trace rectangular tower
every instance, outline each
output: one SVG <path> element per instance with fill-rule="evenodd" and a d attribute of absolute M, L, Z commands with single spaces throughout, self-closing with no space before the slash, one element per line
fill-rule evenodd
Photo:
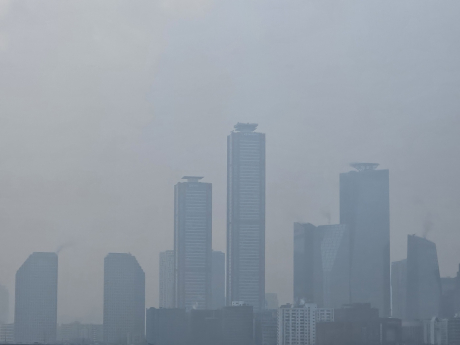
<path fill-rule="evenodd" d="M 174 250 L 168 250 L 160 253 L 160 268 L 159 281 L 160 295 L 159 302 L 160 308 L 174 308 Z"/>
<path fill-rule="evenodd" d="M 340 223 L 348 225 L 350 232 L 350 261 L 351 303 L 371 303 L 372 307 L 378 308 L 381 316 L 390 316 L 390 224 L 389 201 L 389 170 L 376 170 L 378 164 L 372 163 L 355 163 L 351 166 L 358 170 L 340 174 Z"/>
<path fill-rule="evenodd" d="M 175 307 L 189 309 L 210 309 L 212 302 L 212 184 L 199 182 L 203 177 L 185 176 L 186 182 L 180 182 L 175 185 L 175 210 L 174 233 L 175 271 Z"/>
<path fill-rule="evenodd" d="M 213 251 L 212 254 L 212 309 L 219 309 L 225 306 L 225 253 L 218 251 Z"/>
<path fill-rule="evenodd" d="M 254 311 L 258 312 L 264 308 L 265 290 L 265 134 L 256 132 L 257 124 L 244 124 L 238 123 L 232 133 L 228 136 L 227 159 L 227 305 L 231 305 L 231 301 L 242 301 L 254 307 Z"/>
<path fill-rule="evenodd" d="M 406 295 L 407 286 L 406 288 L 407 270 L 407 260 L 405 259 L 391 263 L 391 278 L 392 300 L 392 317 L 396 318 L 405 319 Z"/>
<path fill-rule="evenodd" d="M 56 343 L 57 317 L 57 299 L 58 277 L 58 257 L 56 253 L 46 252 L 36 252 L 31 255 L 18 270 L 16 274 L 15 303 L 15 320 L 14 325 L 15 341 L 18 343 Z"/>
<path fill-rule="evenodd" d="M 139 344 L 144 340 L 145 330 L 145 275 L 143 270 L 134 256 L 127 253 L 109 253 L 104 260 L 104 293 L 103 316 L 103 335 L 105 344 Z"/>

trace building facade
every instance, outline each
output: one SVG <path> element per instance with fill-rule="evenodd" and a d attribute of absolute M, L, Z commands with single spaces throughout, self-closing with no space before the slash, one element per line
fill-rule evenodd
<path fill-rule="evenodd" d="M 231 305 L 231 301 L 242 301 L 253 306 L 255 312 L 263 309 L 265 300 L 265 134 L 256 132 L 257 124 L 244 124 L 238 123 L 232 133 L 228 136 L 227 157 L 227 287 L 227 305 Z"/>
<path fill-rule="evenodd" d="M 140 343 L 144 340 L 145 328 L 145 276 L 144 272 L 136 259 L 133 255 L 125 253 L 109 253 L 104 260 L 104 293 L 103 316 L 103 329 L 104 343 L 109 344 L 133 344 Z"/>
<path fill-rule="evenodd" d="M 5 286 L 1 285 L 0 286 L 0 324 L 7 324 L 9 321 L 9 294 L 8 290 Z"/>
<path fill-rule="evenodd" d="M 437 255 L 436 244 L 424 238 L 413 235 L 409 235 L 407 245 L 407 269 L 406 316 L 408 320 L 425 319 L 429 319 L 439 316 L 441 297 L 441 282 Z"/>
<path fill-rule="evenodd" d="M 218 251 L 213 251 L 212 254 L 212 309 L 219 309 L 226 305 L 225 292 L 225 253 Z"/>
<path fill-rule="evenodd" d="M 160 255 L 159 285 L 160 291 L 159 302 L 160 308 L 174 308 L 174 281 L 175 277 L 174 272 L 174 260 L 175 258 L 173 250 L 167 250 L 169 251 L 161 252 Z"/>
<path fill-rule="evenodd" d="M 274 310 L 278 309 L 279 305 L 277 293 L 266 293 L 265 296 L 265 309 Z"/>
<path fill-rule="evenodd" d="M 168 309 L 162 308 L 158 309 L 154 308 L 148 308 L 146 314 L 146 338 L 147 344 L 158 345 L 187 345 L 188 325 L 188 317 L 185 309 Z"/>
<path fill-rule="evenodd" d="M 350 231 L 350 250 L 351 254 L 350 267 L 350 295 L 352 303 L 370 303 L 374 307 L 378 308 L 381 316 L 390 316 L 390 224 L 389 201 L 389 170 L 376 170 L 378 164 L 370 163 L 355 163 L 350 166 L 358 170 L 340 174 L 340 223 L 348 226 Z"/>
<path fill-rule="evenodd" d="M 406 287 L 407 273 L 407 260 L 405 259 L 391 263 L 391 278 L 392 300 L 392 317 L 396 318 L 405 319 L 406 296 L 407 286 Z"/>
<path fill-rule="evenodd" d="M 244 303 L 239 303 L 234 301 L 231 306 L 227 306 L 222 309 L 222 335 L 223 339 L 222 344 L 227 345 L 250 345 L 254 344 L 253 320 L 254 320 L 253 306 L 248 305 Z"/>
<path fill-rule="evenodd" d="M 210 309 L 212 304 L 212 184 L 199 182 L 203 177 L 185 176 L 186 182 L 180 182 L 175 185 L 175 210 L 174 233 L 175 268 L 175 307 L 189 309 Z"/>
<path fill-rule="evenodd" d="M 57 302 L 58 280 L 58 257 L 56 253 L 44 252 L 36 252 L 31 255 L 18 270 L 16 274 L 15 303 L 15 318 L 14 325 L 15 341 L 19 343 L 56 343 L 57 321 Z"/>

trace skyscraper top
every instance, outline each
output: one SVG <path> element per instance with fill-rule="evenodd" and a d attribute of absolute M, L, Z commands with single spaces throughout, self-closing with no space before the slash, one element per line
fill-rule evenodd
<path fill-rule="evenodd" d="M 242 132 L 252 132 L 256 130 L 258 125 L 259 124 L 253 123 L 238 123 L 234 126 L 235 130 L 235 131 Z"/>
<path fill-rule="evenodd" d="M 380 165 L 377 163 L 352 163 L 349 165 L 359 171 L 374 170 Z"/>
<path fill-rule="evenodd" d="M 200 176 L 185 176 L 181 178 L 184 179 L 188 181 L 189 182 L 197 182 L 202 179 L 204 178 Z"/>

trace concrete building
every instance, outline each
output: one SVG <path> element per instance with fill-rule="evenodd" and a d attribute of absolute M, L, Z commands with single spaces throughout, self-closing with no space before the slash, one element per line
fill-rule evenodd
<path fill-rule="evenodd" d="M 65 344 L 95 344 L 103 342 L 103 324 L 83 324 L 79 322 L 74 322 L 67 324 L 61 324 L 58 329 L 58 337 L 57 342 Z"/>
<path fill-rule="evenodd" d="M 0 286 L 0 324 L 7 324 L 9 321 L 9 294 L 8 290 L 5 286 L 1 285 Z"/>
<path fill-rule="evenodd" d="M 316 325 L 320 322 L 334 322 L 334 310 L 330 309 L 318 308 L 316 304 L 306 304 L 301 307 L 294 307 L 288 303 L 287 305 L 281 306 L 278 311 L 278 345 L 312 345 L 316 344 Z"/>
<path fill-rule="evenodd" d="M 259 313 L 260 321 L 260 341 L 257 341 L 256 344 L 265 345 L 277 345 L 277 338 L 278 316 L 278 310 L 269 308 Z"/>
<path fill-rule="evenodd" d="M 175 273 L 175 307 L 189 309 L 210 309 L 212 304 L 212 184 L 199 182 L 203 177 L 189 176 L 182 177 L 188 182 L 180 182 L 175 185 L 175 206 L 174 229 Z"/>
<path fill-rule="evenodd" d="M 406 294 L 407 288 L 406 284 L 407 274 L 407 259 L 398 261 L 391 263 L 391 277 L 392 299 L 392 317 L 401 319 L 405 318 Z"/>
<path fill-rule="evenodd" d="M 278 300 L 277 293 L 266 293 L 265 296 L 265 309 L 274 310 L 278 309 L 279 305 Z"/>
<path fill-rule="evenodd" d="M 19 343 L 56 343 L 57 319 L 57 302 L 58 280 L 58 257 L 56 253 L 42 252 L 34 252 L 28 258 L 16 273 L 15 300 L 15 318 L 14 327 L 15 341 Z"/>
<path fill-rule="evenodd" d="M 10 344 L 15 342 L 14 337 L 14 324 L 10 324 L 12 323 L 8 324 L 0 324 L 0 343 L 2 343 L 6 344 L 10 343 Z"/>
<path fill-rule="evenodd" d="M 253 306 L 251 306 L 241 302 L 232 302 L 232 306 L 227 306 L 222 309 L 222 334 L 223 340 L 222 344 L 227 345 L 254 345 L 254 319 Z"/>
<path fill-rule="evenodd" d="M 232 133 L 228 136 L 227 157 L 227 279 L 227 305 L 231 305 L 231 301 L 242 301 L 253 306 L 255 312 L 263 310 L 265 301 L 265 134 L 256 132 L 257 124 L 246 124 L 238 123 Z"/>
<path fill-rule="evenodd" d="M 429 320 L 422 320 L 423 330 L 423 344 L 436 345 L 448 345 L 448 319 L 441 319 L 437 317 L 434 317 Z"/>
<path fill-rule="evenodd" d="M 219 309 L 226 305 L 225 292 L 225 253 L 218 251 L 213 251 L 212 254 L 212 309 Z"/>
<path fill-rule="evenodd" d="M 350 282 L 351 288 L 350 294 L 352 303 L 370 303 L 374 307 L 378 308 L 381 316 L 390 316 L 390 227 L 389 204 L 389 170 L 376 170 L 378 164 L 370 163 L 355 163 L 350 165 L 358 170 L 340 174 L 340 223 L 349 226 L 351 242 Z"/>
<path fill-rule="evenodd" d="M 190 330 L 188 338 L 188 344 L 210 345 L 223 344 L 223 337 L 222 310 L 214 310 L 192 309 L 190 312 Z"/>
<path fill-rule="evenodd" d="M 174 260 L 175 258 L 173 249 L 160 253 L 159 288 L 160 294 L 159 298 L 159 302 L 160 308 L 174 308 L 175 303 L 174 302 Z"/>
<path fill-rule="evenodd" d="M 441 296 L 441 284 L 437 254 L 435 243 L 415 235 L 409 235 L 407 247 L 407 271 L 406 318 L 409 320 L 424 319 L 429 320 L 439 315 Z"/>
<path fill-rule="evenodd" d="M 162 308 L 158 309 L 154 308 L 148 308 L 146 314 L 146 338 L 147 344 L 158 345 L 187 345 L 188 327 L 188 317 L 185 309 L 166 309 Z"/>
<path fill-rule="evenodd" d="M 136 259 L 133 255 L 125 253 L 109 253 L 104 260 L 104 294 L 103 317 L 103 327 L 104 343 L 109 344 L 135 344 L 140 343 L 144 340 L 145 326 L 145 276 L 144 272 Z"/>

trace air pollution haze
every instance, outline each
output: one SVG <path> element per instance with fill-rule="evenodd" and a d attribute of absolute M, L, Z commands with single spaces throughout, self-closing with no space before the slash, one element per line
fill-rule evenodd
<path fill-rule="evenodd" d="M 0 243 L 0 284 L 8 286 L 13 307 L 15 272 L 32 252 L 53 251 L 64 243 L 75 243 L 59 253 L 58 322 L 80 321 L 102 323 L 104 257 L 110 252 L 129 252 L 135 255 L 146 274 L 146 307 L 158 306 L 158 270 L 159 252 L 173 248 L 174 185 L 185 175 L 198 175 L 213 184 L 213 249 L 226 251 L 226 137 L 237 122 L 255 122 L 266 137 L 266 292 L 277 292 L 281 303 L 292 302 L 292 271 L 293 221 L 303 221 L 318 225 L 339 222 L 339 173 L 350 170 L 349 161 L 377 162 L 390 172 L 391 238 L 392 260 L 405 259 L 407 234 L 423 233 L 426 210 L 437 215 L 436 230 L 428 235 L 437 245 L 442 275 L 454 275 L 460 261 L 460 165 L 458 158 L 460 119 L 460 30 L 459 1 L 405 0 L 374 1 L 238 0 L 163 0 L 159 1 L 75 0 L 0 0 L 0 224 L 3 233 Z M 423 198 L 423 206 L 413 200 Z"/>

